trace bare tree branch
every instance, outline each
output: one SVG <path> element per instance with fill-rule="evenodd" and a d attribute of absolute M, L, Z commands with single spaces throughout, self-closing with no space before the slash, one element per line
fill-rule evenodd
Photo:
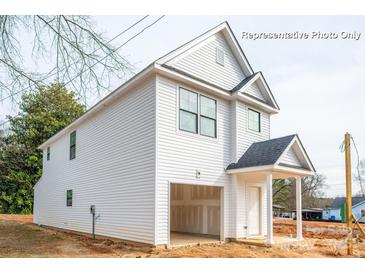
<path fill-rule="evenodd" d="M 322 189 L 326 186 L 325 181 L 326 180 L 325 176 L 320 174 L 316 174 L 316 175 L 303 178 L 301 183 L 302 191 L 302 196 L 303 206 L 308 207 L 320 207 L 323 203 L 323 194 Z M 296 186 L 294 179 L 289 179 L 285 180 L 281 179 L 279 180 L 275 180 L 273 184 L 273 203 L 275 204 L 284 206 L 288 209 L 295 208 L 296 192 L 295 190 Z"/>
<path fill-rule="evenodd" d="M 90 16 L 66 16 L 62 15 L 48 16 L 16 16 L 2 15 L 0 19 L 0 76 L 0 100 L 7 98 L 14 98 L 21 95 L 23 90 L 33 90 L 38 87 L 49 84 L 56 81 L 62 83 L 70 83 L 72 87 L 84 101 L 89 97 L 110 87 L 110 78 L 115 77 L 123 79 L 133 74 L 134 68 L 127 59 L 120 55 L 102 33 L 95 31 L 96 27 Z M 33 64 L 29 64 L 29 58 L 24 58 L 25 54 L 22 49 L 22 44 L 27 35 L 31 38 Z M 42 62 L 42 72 L 33 68 Z M 48 66 L 44 70 L 44 63 Z"/>

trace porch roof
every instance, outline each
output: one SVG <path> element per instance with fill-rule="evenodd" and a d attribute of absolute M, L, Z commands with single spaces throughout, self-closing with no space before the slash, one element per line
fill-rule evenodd
<path fill-rule="evenodd" d="M 231 163 L 226 169 L 227 173 L 261 172 L 266 171 L 271 171 L 273 172 L 278 171 L 287 173 L 291 173 L 295 175 L 314 175 L 315 169 L 306 152 L 297 134 L 287 136 L 260 142 L 253 143 L 236 163 Z M 292 157 L 296 158 L 297 163 L 293 164 L 289 163 L 285 159 L 289 152 L 289 150 L 292 150 Z"/>

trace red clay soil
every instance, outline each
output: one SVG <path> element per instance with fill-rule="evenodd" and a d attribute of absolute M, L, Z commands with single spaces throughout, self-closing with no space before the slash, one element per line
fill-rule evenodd
<path fill-rule="evenodd" d="M 33 221 L 33 216 L 31 215 L 26 215 L 8 214 L 0 214 L 0 220 L 11 220 L 16 221 L 22 223 L 32 223 Z"/>
<path fill-rule="evenodd" d="M 346 224 L 342 223 L 334 222 L 305 221 L 304 221 L 303 222 L 303 236 L 306 238 L 331 239 L 343 239 L 347 234 L 347 229 Z M 281 219 L 279 220 L 274 220 L 274 233 L 286 235 L 296 235 L 296 220 L 285 220 Z M 355 225 L 353 225 L 354 233 L 359 233 L 359 231 Z M 365 230 L 365 225 L 362 224 L 363 229 Z"/>
<path fill-rule="evenodd" d="M 117 257 L 140 258 L 161 257 L 188 258 L 273 258 L 296 258 L 305 257 L 309 258 L 326 257 L 347 257 L 345 237 L 336 235 L 336 228 L 342 229 L 344 224 L 313 222 L 304 222 L 304 235 L 306 239 L 299 245 L 289 245 L 285 247 L 275 247 L 271 248 L 245 245 L 241 243 L 234 243 L 210 244 L 198 246 L 169 249 L 130 245 L 117 240 L 101 239 L 92 240 L 91 238 L 73 233 L 57 231 L 53 229 L 40 227 L 32 223 L 32 215 L 0 215 L 0 257 Z M 274 221 L 276 235 L 295 235 L 295 221 Z M 360 239 L 354 244 L 355 252 L 354 257 L 365 257 L 365 241 Z"/>

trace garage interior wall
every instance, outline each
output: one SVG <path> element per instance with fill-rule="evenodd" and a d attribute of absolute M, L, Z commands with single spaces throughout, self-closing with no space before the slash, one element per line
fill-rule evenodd
<path fill-rule="evenodd" d="M 203 234 L 216 235 L 220 235 L 220 220 L 221 216 L 220 211 L 220 197 L 221 190 L 219 187 L 178 184 L 171 184 L 171 219 L 170 230 L 174 232 L 182 232 Z"/>

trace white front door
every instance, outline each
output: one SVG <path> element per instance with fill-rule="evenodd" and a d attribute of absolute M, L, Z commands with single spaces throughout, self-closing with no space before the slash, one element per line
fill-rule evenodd
<path fill-rule="evenodd" d="M 260 218 L 261 220 L 260 211 L 261 211 L 260 206 L 261 202 L 260 201 L 260 188 L 258 187 L 248 187 L 248 198 L 247 202 L 248 212 L 248 232 L 249 236 L 259 235 L 260 233 Z"/>

